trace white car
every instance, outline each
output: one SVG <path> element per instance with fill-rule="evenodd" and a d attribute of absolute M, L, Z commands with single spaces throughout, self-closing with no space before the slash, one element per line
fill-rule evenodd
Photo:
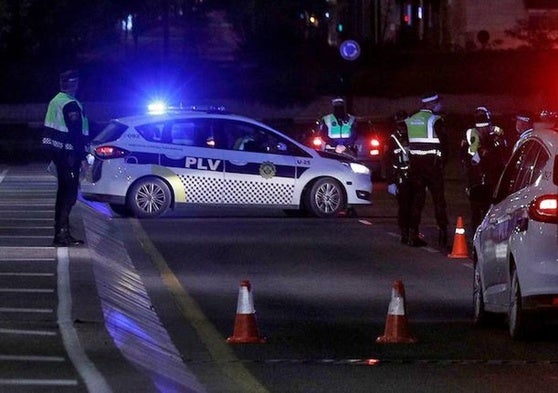
<path fill-rule="evenodd" d="M 494 194 L 494 202 L 474 236 L 474 285 L 473 294 L 475 323 L 480 324 L 486 321 L 487 313 L 499 313 L 507 315 L 510 336 L 515 339 L 526 338 L 533 332 L 544 311 L 558 311 L 558 128 L 544 127 L 536 130 L 529 138 L 525 139 L 513 154 L 501 176 L 499 184 Z"/>
<path fill-rule="evenodd" d="M 348 157 L 329 153 L 318 152 L 253 119 L 226 113 L 222 108 L 189 108 L 163 111 L 156 113 L 113 120 L 90 144 L 94 159 L 81 183 L 81 193 L 85 199 L 109 203 L 117 214 L 148 218 L 157 217 L 180 203 L 221 206 L 270 207 L 303 211 L 318 217 L 331 217 L 352 206 L 370 204 L 372 187 L 370 172 L 365 166 Z"/>

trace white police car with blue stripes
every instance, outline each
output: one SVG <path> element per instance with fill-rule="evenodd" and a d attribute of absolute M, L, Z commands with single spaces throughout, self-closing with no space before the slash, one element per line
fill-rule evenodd
<path fill-rule="evenodd" d="M 86 200 L 107 202 L 117 214 L 148 218 L 158 217 L 179 204 L 188 204 L 222 206 L 270 207 L 302 211 L 318 217 L 332 217 L 353 206 L 370 204 L 372 187 L 370 172 L 365 166 L 348 156 L 314 151 L 272 128 L 253 119 L 228 113 L 221 108 L 192 108 L 185 109 L 170 109 L 142 115 L 116 119 L 110 122 L 91 143 L 91 152 L 94 157 L 81 184 L 81 193 Z"/>

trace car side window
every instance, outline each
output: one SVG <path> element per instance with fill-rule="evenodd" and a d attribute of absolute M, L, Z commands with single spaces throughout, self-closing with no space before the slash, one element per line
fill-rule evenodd
<path fill-rule="evenodd" d="M 518 175 L 521 169 L 521 167 L 526 150 L 527 144 L 523 144 L 518 150 L 514 152 L 503 172 L 497 189 L 495 194 L 495 198 L 496 202 L 503 200 L 507 196 L 514 192 Z"/>
<path fill-rule="evenodd" d="M 152 124 L 147 124 L 135 127 L 136 129 L 147 141 L 154 142 L 162 142 L 162 136 L 164 125 L 164 123 L 150 123 Z"/>
<path fill-rule="evenodd" d="M 211 126 L 209 121 L 205 119 L 184 119 L 186 120 L 173 121 L 168 123 L 165 128 L 164 134 L 166 143 L 171 143 L 177 145 L 200 147 L 214 147 L 213 138 Z"/>

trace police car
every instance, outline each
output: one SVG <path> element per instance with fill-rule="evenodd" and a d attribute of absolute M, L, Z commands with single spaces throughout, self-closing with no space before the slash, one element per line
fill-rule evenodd
<path fill-rule="evenodd" d="M 353 206 L 370 204 L 372 187 L 369 169 L 349 157 L 314 150 L 262 123 L 249 118 L 228 113 L 222 107 L 163 109 L 143 115 L 112 120 L 90 144 L 93 157 L 81 183 L 81 194 L 87 200 L 105 202 L 118 214 L 147 218 L 159 217 L 179 204 L 189 204 L 223 206 L 270 207 L 286 209 L 296 209 L 317 217 L 332 217 Z"/>

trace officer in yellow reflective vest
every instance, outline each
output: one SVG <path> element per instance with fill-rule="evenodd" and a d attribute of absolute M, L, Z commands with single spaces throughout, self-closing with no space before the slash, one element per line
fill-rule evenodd
<path fill-rule="evenodd" d="M 443 247 L 447 247 L 447 228 L 448 222 L 445 197 L 443 172 L 447 154 L 447 137 L 443 119 L 439 113 L 441 109 L 441 102 L 438 93 L 430 93 L 422 97 L 422 108 L 406 120 L 409 142 L 409 179 L 413 193 L 411 205 L 411 214 L 409 228 L 409 236 L 408 245 L 415 247 L 421 247 L 427 244 L 419 235 L 419 227 L 424 206 L 427 187 L 430 191 L 433 201 L 435 217 L 439 229 L 438 244 Z"/>
<path fill-rule="evenodd" d="M 462 166 L 466 173 L 468 182 L 466 191 L 469 199 L 471 211 L 471 226 L 473 233 L 481 222 L 489 208 L 492 201 L 492 195 L 507 160 L 507 145 L 502 128 L 493 124 L 492 114 L 485 106 L 475 108 L 474 115 L 475 126 L 466 130 L 464 138 L 461 142 L 460 155 Z"/>
<path fill-rule="evenodd" d="M 339 97 L 332 100 L 333 112 L 322 117 L 319 123 L 319 131 L 320 135 L 324 141 L 326 150 L 331 149 L 339 153 L 343 152 L 355 155 L 354 148 L 354 143 L 357 136 L 355 131 L 356 125 L 356 117 L 348 113 L 347 114 L 345 100 Z"/>
<path fill-rule="evenodd" d="M 55 208 L 55 233 L 53 245 L 63 247 L 80 245 L 84 242 L 75 238 L 70 234 L 69 215 L 77 200 L 79 181 L 79 174 L 82 161 L 86 155 L 86 146 L 89 133 L 88 121 L 84 113 L 82 104 L 75 97 L 79 83 L 79 77 L 77 71 L 69 70 L 60 74 L 60 92 L 49 102 L 44 123 L 44 132 L 42 144 L 47 156 L 55 164 L 58 183 Z"/>

